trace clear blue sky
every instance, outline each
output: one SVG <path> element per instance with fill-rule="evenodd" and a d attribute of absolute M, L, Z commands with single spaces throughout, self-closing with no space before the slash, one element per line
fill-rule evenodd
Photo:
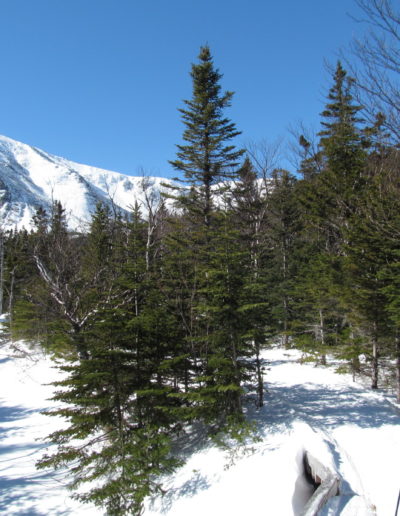
<path fill-rule="evenodd" d="M 223 75 L 222 88 L 234 91 L 233 103 L 227 114 L 243 133 L 237 140 L 238 144 L 265 139 L 272 141 L 287 134 L 288 126 L 300 120 L 317 127 L 325 96 L 330 83 L 323 59 L 336 63 L 338 49 L 347 45 L 355 32 L 363 29 L 347 15 L 358 13 L 352 0 L 152 0 L 0 0 L 1 16 L 0 133 L 72 160 L 133 175 L 140 173 L 140 166 L 152 175 L 174 176 L 167 160 L 175 158 L 176 144 L 180 142 L 183 128 L 177 108 L 182 107 L 182 100 L 191 97 L 190 65 L 196 61 L 200 46 L 209 43 L 217 67 Z"/>

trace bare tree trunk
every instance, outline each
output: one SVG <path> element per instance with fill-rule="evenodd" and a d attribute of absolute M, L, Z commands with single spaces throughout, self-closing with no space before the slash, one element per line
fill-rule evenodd
<path fill-rule="evenodd" d="M 379 370 L 378 357 L 378 343 L 376 338 L 374 335 L 372 345 L 372 379 L 371 388 L 373 389 L 377 389 L 378 387 L 378 374 Z"/>
<path fill-rule="evenodd" d="M 3 308 L 4 288 L 4 239 L 3 234 L 1 234 L 0 239 L 0 314 L 4 313 L 3 312 Z"/>
<path fill-rule="evenodd" d="M 322 347 L 321 362 L 322 365 L 326 365 L 327 363 L 325 349 L 325 336 L 324 319 L 322 310 L 320 308 L 319 312 L 320 322 L 320 342 Z"/>
<path fill-rule="evenodd" d="M 283 344 L 285 348 L 288 348 L 288 327 L 289 315 L 288 302 L 286 294 L 284 292 L 282 301 L 283 307 Z M 287 251 L 286 238 L 282 243 L 282 277 L 285 285 L 288 275 L 288 266 Z"/>
<path fill-rule="evenodd" d="M 355 381 L 355 377 L 357 373 L 360 373 L 360 361 L 358 353 L 356 355 L 355 352 L 356 350 L 354 340 L 354 333 L 355 332 L 351 331 L 350 336 L 350 340 L 352 343 L 352 351 L 351 366 L 353 382 Z"/>
<path fill-rule="evenodd" d="M 264 392 L 263 375 L 260 354 L 260 344 L 255 340 L 256 358 L 256 363 L 257 385 L 257 400 L 256 404 L 259 409 L 264 405 Z"/>
<path fill-rule="evenodd" d="M 235 338 L 233 334 L 231 334 L 230 337 L 232 344 L 231 348 L 232 350 L 232 360 L 236 385 L 240 388 L 240 373 L 238 365 L 238 360 L 236 343 Z M 242 405 L 241 394 L 240 390 L 234 393 L 233 406 L 234 410 L 236 414 L 240 414 L 242 411 Z"/>
<path fill-rule="evenodd" d="M 289 346 L 288 325 L 288 319 L 287 315 L 288 311 L 288 305 L 286 297 L 286 295 L 283 300 L 284 314 L 283 328 L 282 343 L 283 346 L 286 350 Z"/>
<path fill-rule="evenodd" d="M 397 402 L 400 403 L 400 339 L 398 335 L 396 338 L 396 384 L 397 398 Z"/>
<path fill-rule="evenodd" d="M 15 271 L 16 267 L 14 267 L 11 272 L 10 275 L 11 279 L 10 283 L 9 302 L 8 310 L 9 314 L 9 325 L 10 333 L 12 330 L 12 309 L 14 301 L 14 296 L 15 276 Z"/>
<path fill-rule="evenodd" d="M 72 324 L 72 331 L 73 329 L 72 338 L 73 342 L 76 350 L 81 361 L 89 360 L 90 356 L 85 342 L 79 324 Z"/>

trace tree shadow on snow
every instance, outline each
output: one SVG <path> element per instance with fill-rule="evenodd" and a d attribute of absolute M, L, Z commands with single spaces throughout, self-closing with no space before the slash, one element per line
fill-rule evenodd
<path fill-rule="evenodd" d="M 200 491 L 208 489 L 211 485 L 207 478 L 198 471 L 195 471 L 193 476 L 179 487 L 169 489 L 162 498 L 155 498 L 151 501 L 150 506 L 153 510 L 159 510 L 162 514 L 167 513 L 171 509 L 174 502 L 182 497 L 191 497 Z"/>
<path fill-rule="evenodd" d="M 37 411 L 37 409 L 30 409 L 20 406 L 0 406 L 0 450 L 0 514 L 13 514 L 21 516 L 47 516 L 48 510 L 40 510 L 43 503 L 43 489 L 50 490 L 58 486 L 59 479 L 55 478 L 54 472 L 37 472 L 32 466 L 38 456 L 35 457 L 46 444 L 38 443 L 31 438 L 25 424 L 21 421 Z M 6 442 L 6 439 L 13 439 L 19 432 L 26 442 L 22 443 L 12 442 Z M 57 515 L 70 514 L 70 512 L 66 512 L 57 510 Z M 10 422 L 13 426 L 4 426 Z"/>
<path fill-rule="evenodd" d="M 264 423 L 275 425 L 283 424 L 288 427 L 296 419 L 302 419 L 309 424 L 329 429 L 347 424 L 352 424 L 364 428 L 378 428 L 384 424 L 400 425 L 400 417 L 392 406 L 357 389 L 347 388 L 336 389 L 323 386 L 316 388 L 310 383 L 289 386 L 275 385 L 269 385 L 269 389 L 265 399 L 265 404 L 260 415 Z"/>
<path fill-rule="evenodd" d="M 19 425 L 18 421 L 23 419 L 29 416 L 33 413 L 37 413 L 37 410 L 31 409 L 26 409 L 25 407 L 17 406 L 0 406 L 0 441 L 12 437 L 19 431 L 24 429 L 24 425 Z M 11 450 L 0 449 L 0 454 L 3 455 Z M 9 423 L 15 423 L 15 426 L 2 426 Z M 12 445 L 11 448 L 16 446 Z"/>
<path fill-rule="evenodd" d="M 20 406 L 0 406 L 0 424 L 5 423 L 16 421 L 25 418 L 34 413 L 36 413 L 39 411 L 36 409 L 28 409 L 24 407 Z"/>
<path fill-rule="evenodd" d="M 207 429 L 205 425 L 199 422 L 194 422 L 187 427 L 183 428 L 181 433 L 175 436 L 172 442 L 172 451 L 180 457 L 186 459 L 194 453 L 206 448 L 210 442 L 209 436 L 207 434 Z"/>
<path fill-rule="evenodd" d="M 28 478 L 20 478 L 0 477 L 0 514 L 12 514 L 20 516 L 46 516 L 49 514 L 48 510 L 40 509 L 43 504 L 43 485 L 47 485 L 50 491 L 54 485 L 54 479 L 50 473 L 41 473 Z M 60 516 L 70 514 L 70 510 L 66 509 L 65 511 L 61 510 L 57 506 L 57 515 Z"/>
<path fill-rule="evenodd" d="M 4 445 L 0 444 L 0 473 L 1 471 L 1 467 L 6 463 L 10 463 L 15 462 L 19 459 L 26 457 L 31 456 L 37 453 L 41 449 L 45 448 L 47 444 L 41 443 L 36 443 L 28 442 L 24 444 L 16 444 Z M 12 456 L 8 459 L 1 459 L 5 454 L 16 453 L 16 456 Z M 27 449 L 29 453 L 23 454 Z"/>

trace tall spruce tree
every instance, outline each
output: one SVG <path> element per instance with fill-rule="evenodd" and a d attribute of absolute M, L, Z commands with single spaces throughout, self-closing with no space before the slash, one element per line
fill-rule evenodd
<path fill-rule="evenodd" d="M 256 406 L 261 407 L 264 402 L 264 395 L 263 364 L 261 356 L 261 352 L 268 336 L 271 336 L 272 324 L 272 313 L 271 292 L 268 287 L 268 272 L 270 268 L 270 257 L 268 251 L 266 225 L 268 209 L 268 198 L 264 181 L 260 181 L 250 160 L 247 156 L 239 172 L 239 179 L 235 185 L 232 212 L 233 221 L 238 232 L 237 237 L 240 242 L 242 255 L 241 259 L 242 267 L 241 273 L 243 281 L 240 298 L 240 315 L 243 320 L 243 338 L 247 343 L 248 350 L 252 355 L 254 361 L 252 365 L 256 394 Z"/>
<path fill-rule="evenodd" d="M 380 358 L 383 354 L 383 345 L 389 333 L 390 327 L 386 311 L 388 303 L 384 290 L 388 282 L 380 276 L 389 260 L 388 249 L 385 248 L 384 239 L 366 219 L 360 217 L 352 224 L 351 237 L 351 242 L 346 253 L 344 270 L 347 277 L 347 283 L 341 293 L 342 298 L 347 310 L 349 319 L 356 327 L 364 342 L 368 344 L 366 354 L 371 363 L 371 388 L 378 389 Z"/>
<path fill-rule="evenodd" d="M 378 381 L 384 380 L 383 375 L 384 371 L 381 367 L 390 356 L 397 361 L 397 395 L 400 400 L 400 349 L 398 335 L 398 296 L 399 220 L 398 151 L 391 149 L 382 149 L 371 155 L 368 161 L 368 168 L 371 175 L 370 183 L 360 199 L 360 216 L 353 222 L 346 262 L 348 274 L 351 278 L 351 289 L 347 294 L 348 298 L 346 306 L 350 317 L 356 318 L 357 329 L 367 346 L 366 356 L 371 359 L 372 387 L 377 389 Z"/>
<path fill-rule="evenodd" d="M 306 273 L 302 275 L 298 282 L 298 291 L 311 292 L 308 301 L 301 294 L 298 307 L 306 308 L 307 303 L 311 311 L 305 317 L 308 321 L 309 328 L 303 328 L 307 332 L 314 328 L 315 344 L 319 343 L 323 349 L 328 342 L 338 342 L 337 328 L 342 330 L 350 323 L 344 313 L 341 293 L 351 288 L 350 284 L 344 284 L 344 280 L 351 282 L 350 278 L 343 271 L 345 257 L 351 244 L 352 226 L 359 213 L 359 198 L 367 183 L 367 177 L 365 172 L 368 153 L 369 140 L 359 115 L 362 107 L 355 103 L 352 94 L 353 81 L 338 61 L 333 77 L 333 84 L 329 91 L 327 104 L 322 114 L 318 160 L 321 165 L 320 169 L 304 179 L 299 186 L 299 196 L 301 203 L 305 230 L 303 254 L 311 256 L 310 260 L 303 258 Z M 354 333 L 348 330 L 349 335 Z"/>
<path fill-rule="evenodd" d="M 177 159 L 171 162 L 174 168 L 183 174 L 175 196 L 186 220 L 185 239 L 181 233 L 175 236 L 173 247 L 177 262 L 186 261 L 186 275 L 182 279 L 188 296 L 185 308 L 190 356 L 195 357 L 192 366 L 197 375 L 194 382 L 186 395 L 191 404 L 191 415 L 222 426 L 230 419 L 241 419 L 242 411 L 240 400 L 242 375 L 240 360 L 240 342 L 238 322 L 238 291 L 241 282 L 239 268 L 232 261 L 233 257 L 239 258 L 237 251 L 232 249 L 234 230 L 228 220 L 223 208 L 217 206 L 216 197 L 221 204 L 223 196 L 229 195 L 227 180 L 237 178 L 239 161 L 244 152 L 233 145 L 232 140 L 240 133 L 232 122 L 224 116 L 224 109 L 229 107 L 233 92 L 221 93 L 220 81 L 222 76 L 214 66 L 209 47 L 204 45 L 200 51 L 198 64 L 192 65 L 193 99 L 185 101 L 186 108 L 180 110 L 185 128 L 183 135 L 184 145 L 178 145 Z"/>
<path fill-rule="evenodd" d="M 210 214 L 212 209 L 213 187 L 218 187 L 223 180 L 236 178 L 235 170 L 244 151 L 229 143 L 240 134 L 234 123 L 224 116 L 224 109 L 229 107 L 234 92 L 226 91 L 222 95 L 220 81 L 222 76 L 214 66 L 209 46 L 205 46 L 200 48 L 199 63 L 192 65 L 191 75 L 193 84 L 193 95 L 191 100 L 185 100 L 186 109 L 180 109 L 183 121 L 186 127 L 183 134 L 184 145 L 178 145 L 177 159 L 170 162 L 175 169 L 184 175 L 184 181 L 190 188 L 189 210 L 201 213 L 207 226 L 210 222 Z M 180 199 L 186 204 L 184 197 Z"/>
<path fill-rule="evenodd" d="M 357 197 L 365 184 L 365 168 L 367 156 L 366 149 L 369 145 L 369 141 L 360 125 L 363 121 L 359 116 L 362 106 L 355 104 L 351 91 L 353 82 L 339 61 L 333 77 L 333 85 L 329 91 L 327 103 L 325 109 L 321 114 L 323 118 L 321 124 L 323 128 L 320 132 L 320 146 L 326 161 L 325 168 L 320 176 L 324 190 L 324 202 L 331 206 L 331 211 L 327 213 L 330 224 L 334 232 L 343 238 L 343 231 L 348 227 L 350 217 L 354 214 L 357 203 Z"/>

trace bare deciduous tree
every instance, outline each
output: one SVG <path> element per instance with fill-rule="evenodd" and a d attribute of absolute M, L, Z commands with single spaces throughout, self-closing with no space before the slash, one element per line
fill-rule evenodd
<path fill-rule="evenodd" d="M 378 114 L 384 115 L 384 125 L 390 132 L 397 143 L 400 139 L 400 10 L 392 0 L 354 0 L 365 16 L 357 21 L 368 24 L 369 29 L 364 37 L 353 41 L 351 48 L 353 54 L 358 62 L 359 66 L 348 63 L 359 89 L 359 102 L 364 106 L 368 117 L 372 123 Z"/>
<path fill-rule="evenodd" d="M 295 170 L 303 174 L 305 179 L 314 173 L 321 172 L 323 168 L 324 161 L 320 151 L 318 135 L 315 130 L 306 126 L 303 122 L 300 121 L 288 128 L 292 138 L 290 142 L 289 141 L 287 158 L 289 162 Z"/>
<path fill-rule="evenodd" d="M 257 177 L 263 180 L 265 185 L 270 178 L 274 169 L 280 168 L 280 162 L 282 158 L 282 139 L 279 139 L 274 142 L 270 142 L 264 139 L 257 142 L 250 142 L 246 144 L 245 148 L 247 155 L 248 155 L 257 174 Z"/>

